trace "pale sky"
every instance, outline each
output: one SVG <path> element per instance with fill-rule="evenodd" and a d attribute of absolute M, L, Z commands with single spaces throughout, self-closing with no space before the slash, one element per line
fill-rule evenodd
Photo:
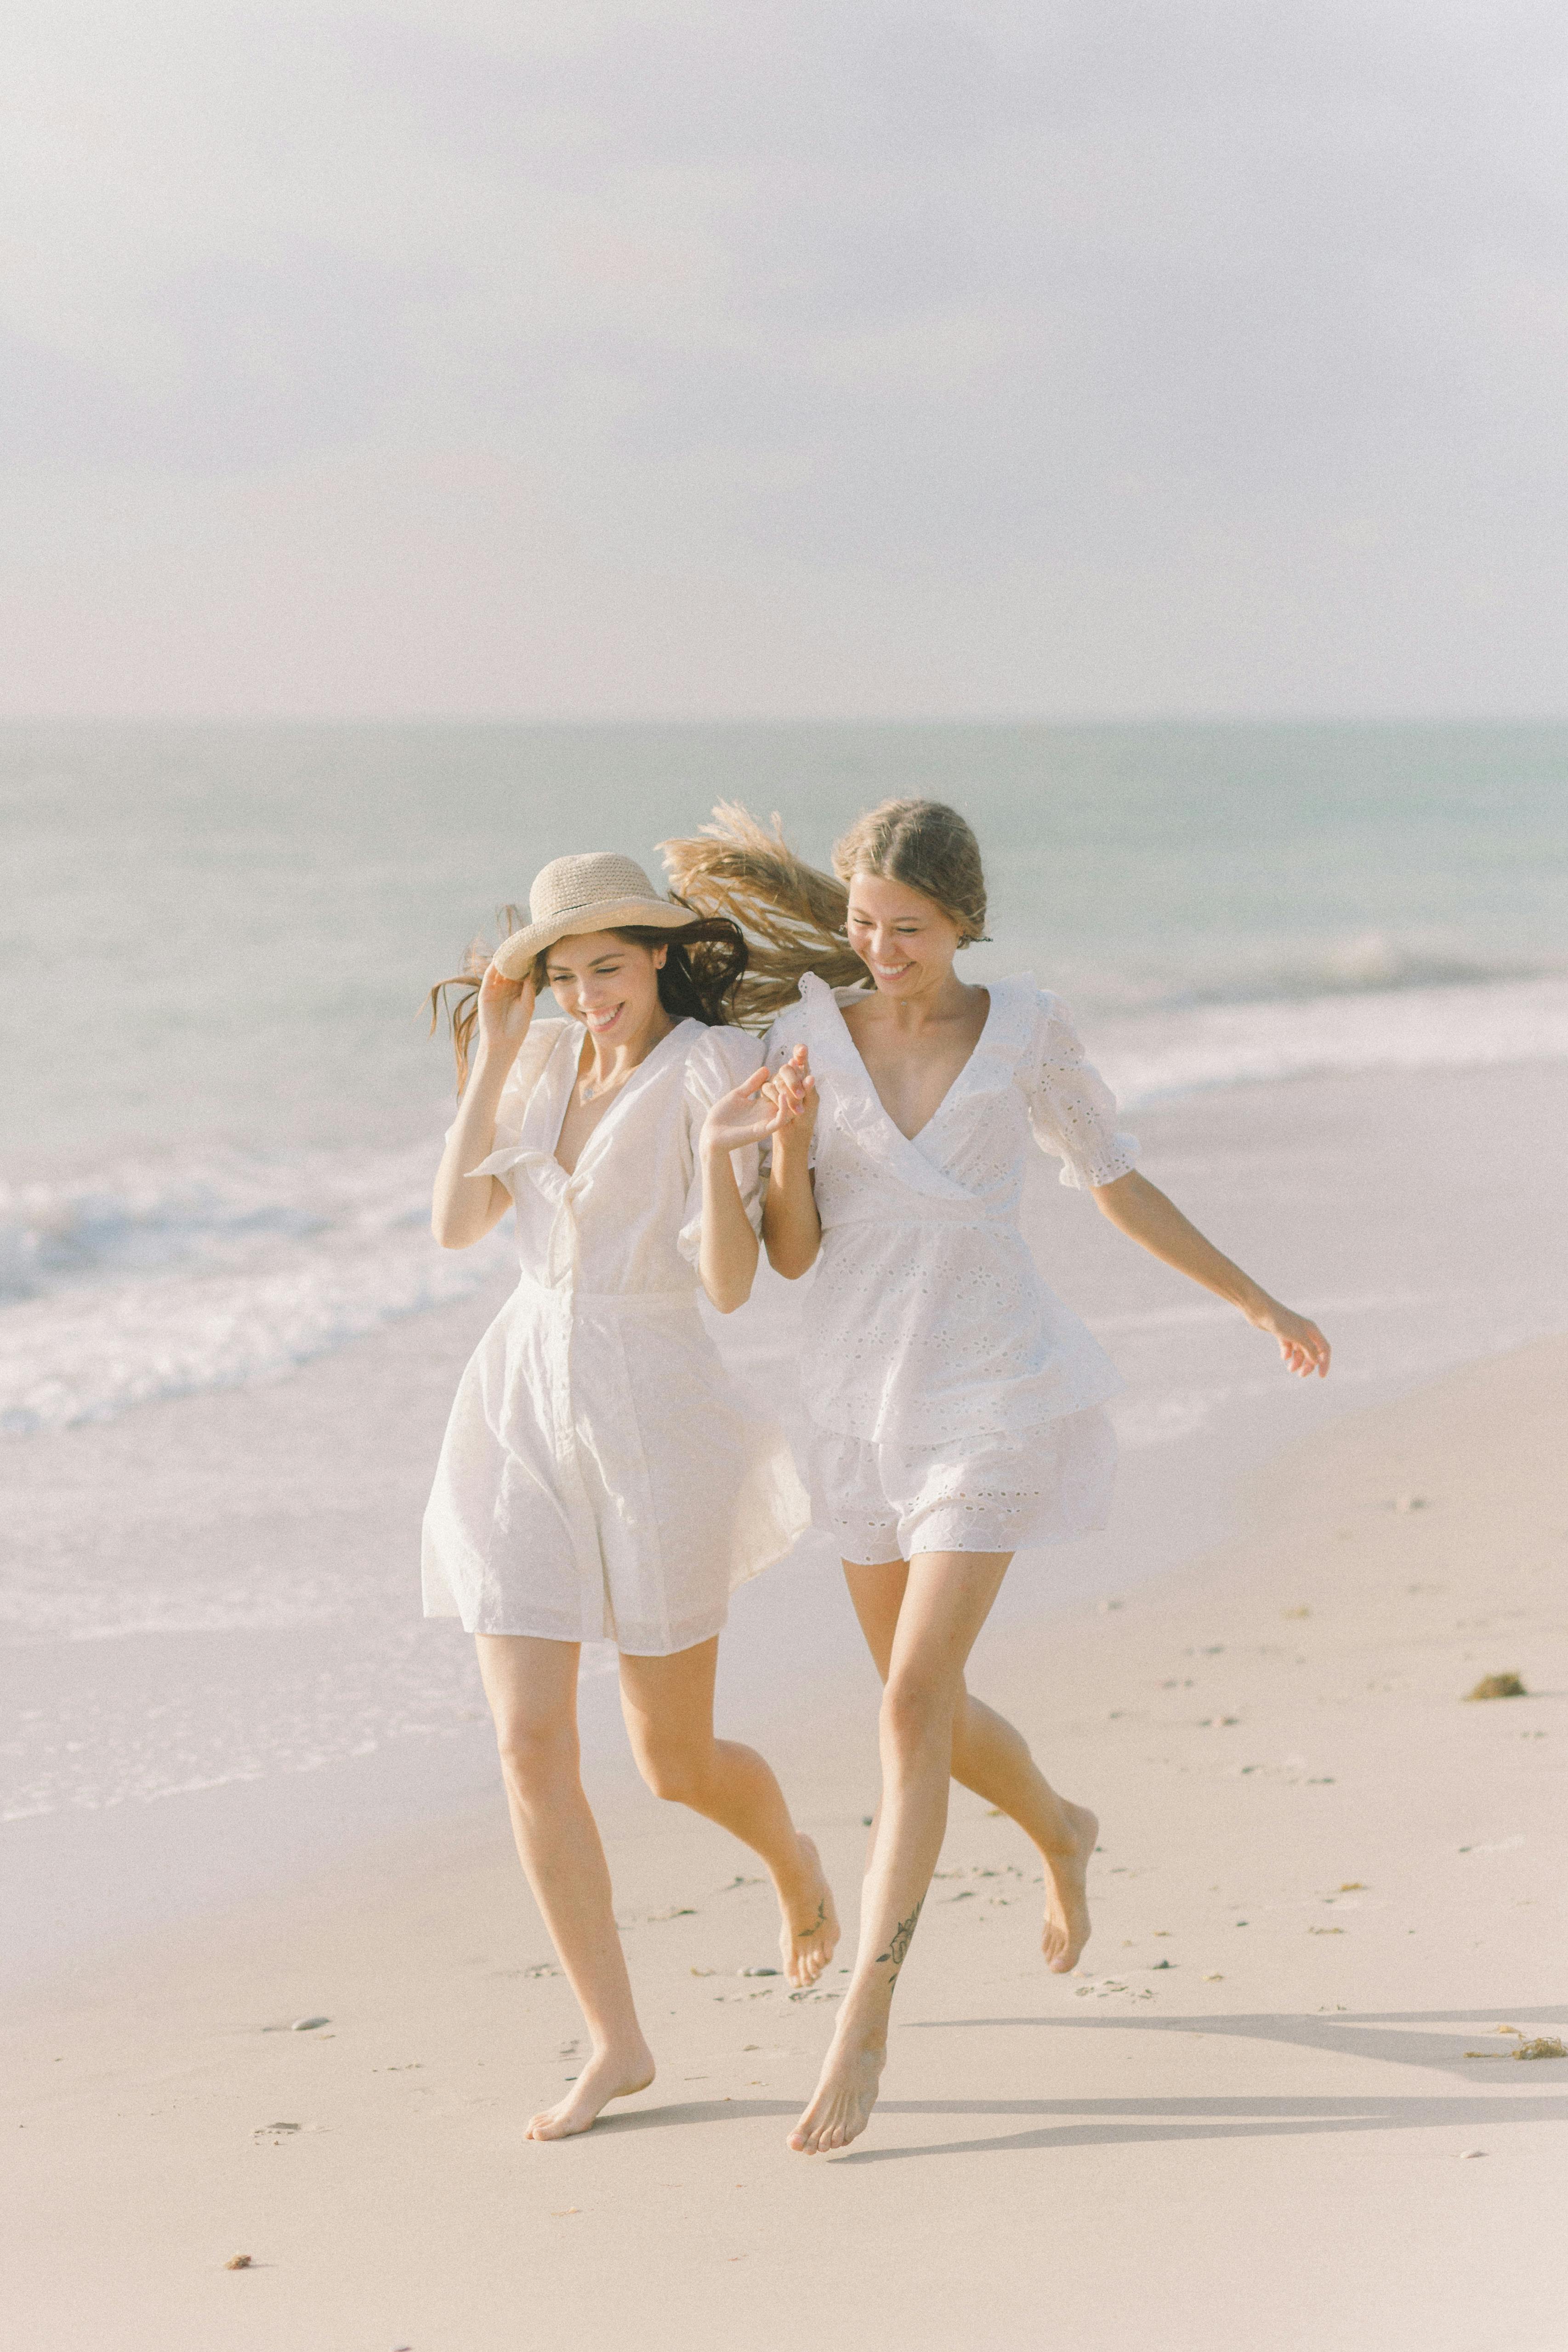
<path fill-rule="evenodd" d="M 14 0 L 0 76 L 0 709 L 15 714 L 730 716 L 1544 715 L 1568 712 L 1568 18 L 1560 0 L 1061 0 L 922 7 L 830 0 Z"/>

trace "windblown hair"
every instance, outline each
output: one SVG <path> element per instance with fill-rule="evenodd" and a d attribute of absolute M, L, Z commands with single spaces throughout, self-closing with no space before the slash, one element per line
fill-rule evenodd
<path fill-rule="evenodd" d="M 921 799 L 890 800 L 860 816 L 834 846 L 832 876 L 804 863 L 785 844 L 777 816 L 771 833 L 740 803 L 721 802 L 698 836 L 660 845 L 674 897 L 703 911 L 729 918 L 743 932 L 750 953 L 748 968 L 735 995 L 732 1019 L 743 1026 L 762 1027 L 797 996 L 804 974 L 812 971 L 834 988 L 863 982 L 867 968 L 849 945 L 846 931 L 849 881 L 861 872 L 900 882 L 932 900 L 958 928 L 963 946 L 985 938 L 986 894 L 978 842 L 964 818 L 944 803 Z"/>
<path fill-rule="evenodd" d="M 736 1020 L 735 1001 L 747 970 L 749 948 L 740 927 L 731 919 L 694 909 L 691 922 L 676 929 L 654 926 L 614 926 L 612 935 L 651 949 L 667 948 L 666 961 L 657 972 L 659 1002 L 672 1020 L 693 1018 L 710 1027 Z M 449 1021 L 459 1096 L 466 1083 L 477 1018 L 479 990 L 494 951 L 488 941 L 477 938 L 466 951 L 459 972 L 434 985 L 427 995 L 432 1035 L 444 1011 Z M 503 939 L 526 926 L 529 915 L 510 904 L 498 910 L 497 922 Z M 546 991 L 549 949 L 534 959 L 531 976 L 538 992 Z"/>

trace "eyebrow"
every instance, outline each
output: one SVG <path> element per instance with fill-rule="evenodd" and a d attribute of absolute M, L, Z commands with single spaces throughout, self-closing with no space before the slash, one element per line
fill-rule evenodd
<path fill-rule="evenodd" d="M 623 959 L 623 950 L 608 951 L 592 961 L 588 969 L 592 971 L 597 971 L 617 963 Z M 559 964 L 552 965 L 547 962 L 547 974 L 556 974 L 568 978 L 576 976 L 574 968 Z"/>

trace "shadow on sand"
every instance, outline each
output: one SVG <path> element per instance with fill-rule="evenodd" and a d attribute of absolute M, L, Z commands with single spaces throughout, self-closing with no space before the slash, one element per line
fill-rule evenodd
<path fill-rule="evenodd" d="M 880 2100 L 878 2115 L 1025 2121 L 1030 2127 L 895 2147 L 858 2146 L 829 2159 L 836 2164 L 869 2164 L 989 2152 L 1464 2126 L 1471 2132 L 1531 2123 L 1568 2121 L 1568 2062 L 1545 2062 L 1539 2067 L 1507 2066 L 1508 2089 L 1479 2089 L 1463 2097 L 1371 2092 L 1351 2096 L 1229 2095 L 1079 2099 Z M 1251 2014 L 1173 2017 L 1069 2015 L 915 2021 L 904 2031 L 1136 2032 L 1230 2036 L 1283 2042 L 1349 2056 L 1450 2072 L 1473 2084 L 1479 2061 L 1466 2058 L 1489 2016 L 1536 2032 L 1568 2023 L 1568 2007 L 1369 2014 Z M 802 2102 L 728 2099 L 652 2107 L 603 2118 L 595 2130 L 619 2133 L 698 2123 L 774 2117 L 795 2119 Z"/>

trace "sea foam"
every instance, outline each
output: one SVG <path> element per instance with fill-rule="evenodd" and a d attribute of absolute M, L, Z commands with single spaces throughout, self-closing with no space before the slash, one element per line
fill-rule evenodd
<path fill-rule="evenodd" d="M 306 1152 L 276 1160 L 227 1152 L 173 1171 L 140 1161 L 86 1180 L 0 1190 L 0 1433 L 15 1436 L 111 1416 L 141 1402 L 277 1376 L 397 1318 L 468 1297 L 506 1264 L 502 1236 L 460 1255 L 439 1250 L 428 1231 L 432 1151 L 426 1145 L 386 1154 Z"/>

